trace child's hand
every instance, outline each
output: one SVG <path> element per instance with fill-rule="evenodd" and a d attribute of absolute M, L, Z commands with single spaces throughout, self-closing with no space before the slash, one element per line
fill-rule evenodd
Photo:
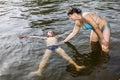
<path fill-rule="evenodd" d="M 20 39 L 27 38 L 29 37 L 27 35 L 23 35 L 19 37 Z"/>

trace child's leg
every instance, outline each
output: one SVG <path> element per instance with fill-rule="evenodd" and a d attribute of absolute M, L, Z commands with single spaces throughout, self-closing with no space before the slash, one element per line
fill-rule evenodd
<path fill-rule="evenodd" d="M 37 74 L 35 75 L 41 76 L 42 71 L 46 64 L 48 59 L 49 59 L 50 56 L 52 51 L 47 49 L 46 48 L 45 54 L 43 56 L 41 61 L 39 65 L 39 69 L 37 71 L 33 72 L 31 73 L 33 74 Z"/>
<path fill-rule="evenodd" d="M 47 62 L 47 60 L 48 60 L 50 56 L 52 51 L 47 49 L 46 48 L 45 54 L 44 54 L 42 59 L 39 65 L 39 69 L 37 70 L 42 70 L 45 66 Z"/>
<path fill-rule="evenodd" d="M 62 56 L 62 57 L 75 66 L 78 71 L 80 68 L 84 68 L 84 66 L 80 66 L 75 63 L 66 53 L 63 49 L 59 47 L 59 48 L 56 49 L 56 52 Z"/>

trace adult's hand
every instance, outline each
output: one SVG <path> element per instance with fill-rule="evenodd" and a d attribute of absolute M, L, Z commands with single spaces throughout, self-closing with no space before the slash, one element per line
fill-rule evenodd
<path fill-rule="evenodd" d="M 109 52 L 108 42 L 103 39 L 101 42 L 102 46 L 102 50 L 107 53 Z"/>
<path fill-rule="evenodd" d="M 104 39 L 103 40 L 102 38 L 101 43 L 103 46 L 108 46 L 108 42 Z"/>

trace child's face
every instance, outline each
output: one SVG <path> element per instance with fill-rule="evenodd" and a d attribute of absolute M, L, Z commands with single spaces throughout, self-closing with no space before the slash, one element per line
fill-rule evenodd
<path fill-rule="evenodd" d="M 55 34 L 51 31 L 50 31 L 47 33 L 48 37 L 53 37 L 54 35 Z"/>

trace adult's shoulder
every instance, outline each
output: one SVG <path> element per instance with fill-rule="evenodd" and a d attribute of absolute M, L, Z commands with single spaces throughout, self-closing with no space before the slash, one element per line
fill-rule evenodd
<path fill-rule="evenodd" d="M 84 17 L 88 16 L 89 15 L 95 15 L 97 13 L 91 12 L 85 12 L 81 15 Z"/>
<path fill-rule="evenodd" d="M 79 20 L 76 20 L 75 23 L 75 25 L 80 26 L 81 24 Z"/>

